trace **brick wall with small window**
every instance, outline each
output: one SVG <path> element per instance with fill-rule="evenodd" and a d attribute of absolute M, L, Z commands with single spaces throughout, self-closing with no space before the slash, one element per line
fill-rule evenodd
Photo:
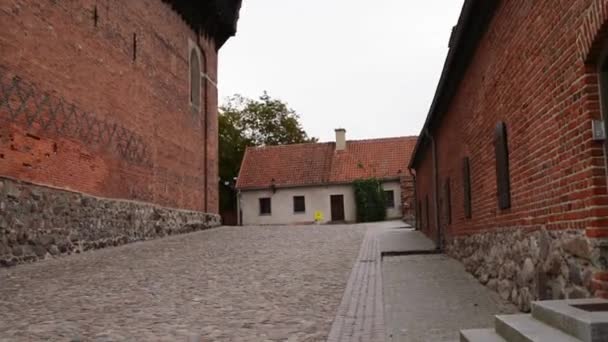
<path fill-rule="evenodd" d="M 495 2 L 471 1 L 474 7 L 489 3 L 497 4 L 485 30 L 481 31 L 479 22 L 474 22 L 471 31 L 482 32 L 479 42 L 466 36 L 454 62 L 461 67 L 445 81 L 450 85 L 437 105 L 438 115 L 431 120 L 428 128 L 436 147 L 436 166 L 429 137 L 424 139 L 416 158 L 416 193 L 424 208 L 422 229 L 432 240 L 436 238 L 434 199 L 436 193 L 444 207 L 447 203 L 444 189 L 445 179 L 450 180 L 451 223 L 442 211 L 438 215 L 447 253 L 463 261 L 467 270 L 478 276 L 482 283 L 499 284 L 501 295 L 519 305 L 520 310 L 529 311 L 531 300 L 596 296 L 608 297 L 608 271 L 603 257 L 608 251 L 595 238 L 608 238 L 608 199 L 605 142 L 593 139 L 592 120 L 608 120 L 608 94 L 599 93 L 600 78 L 608 85 L 608 0 L 533 1 L 514 0 Z M 530 265 L 537 270 L 534 280 L 527 283 L 517 281 Z M 509 265 L 511 276 L 496 271 L 496 265 Z M 543 267 L 548 260 L 566 273 Z M 469 59 L 460 61 L 470 48 L 474 48 Z"/>
<path fill-rule="evenodd" d="M 439 123 L 435 124 L 431 133 L 437 145 L 439 196 L 445 179 L 449 178 L 451 183 L 452 220 L 448 232 L 453 235 L 513 227 L 560 229 L 586 229 L 588 235 L 608 235 L 608 221 L 604 218 L 608 212 L 603 142 L 592 141 L 591 122 L 602 118 L 598 100 L 598 60 L 601 49 L 606 47 L 601 38 L 607 31 L 607 19 L 595 20 L 593 13 L 607 5 L 602 1 L 580 0 L 548 2 L 533 2 L 516 0 L 500 2 L 470 61 Z M 418 198 L 433 197 L 433 163 L 431 146 L 427 143 L 416 167 Z M 435 236 L 432 226 L 428 236 Z"/>
<path fill-rule="evenodd" d="M 217 173 L 217 53 L 214 39 L 203 32 L 197 34 L 169 4 L 161 0 L 97 2 L 93 1 L 26 1 L 4 3 L 0 16 L 0 98 L 9 97 L 10 107 L 0 100 L 0 175 L 34 183 L 69 189 L 97 196 L 142 201 L 170 207 L 218 213 Z"/>

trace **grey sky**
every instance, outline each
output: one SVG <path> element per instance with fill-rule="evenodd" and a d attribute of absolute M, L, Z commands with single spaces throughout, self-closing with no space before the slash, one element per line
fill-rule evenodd
<path fill-rule="evenodd" d="M 230 39 L 220 51 L 219 74 L 220 103 L 227 96 L 238 93 L 248 97 L 257 97 L 266 89 L 271 96 L 285 101 L 300 114 L 304 128 L 311 135 L 325 141 L 334 140 L 333 128 L 346 127 L 348 139 L 357 139 L 418 134 L 429 109 L 448 49 L 448 41 L 452 28 L 456 23 L 464 0 L 244 0 L 239 23 L 237 36 Z"/>

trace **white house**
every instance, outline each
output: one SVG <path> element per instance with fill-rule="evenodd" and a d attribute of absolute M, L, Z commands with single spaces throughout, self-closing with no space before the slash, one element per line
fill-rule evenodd
<path fill-rule="evenodd" d="M 416 142 L 416 137 L 403 137 L 349 141 L 345 140 L 345 129 L 336 129 L 336 142 L 330 142 L 257 147 L 247 148 L 237 182 L 240 223 L 246 225 L 261 225 L 311 223 L 317 220 L 323 223 L 334 222 L 356 222 L 356 207 L 352 182 L 358 179 L 374 178 L 381 179 L 387 199 L 387 219 L 403 218 L 405 211 L 410 212 L 413 208 L 413 195 L 412 178 L 407 169 L 411 153 Z"/>

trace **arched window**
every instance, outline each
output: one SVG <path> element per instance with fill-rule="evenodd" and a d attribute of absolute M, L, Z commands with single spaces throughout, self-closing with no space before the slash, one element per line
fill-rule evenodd
<path fill-rule="evenodd" d="M 201 73 L 199 53 L 195 47 L 192 47 L 190 53 L 190 103 L 197 112 L 200 111 L 201 105 Z"/>

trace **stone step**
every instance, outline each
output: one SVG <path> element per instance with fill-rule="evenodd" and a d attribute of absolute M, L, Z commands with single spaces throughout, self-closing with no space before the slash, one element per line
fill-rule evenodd
<path fill-rule="evenodd" d="M 497 333 L 506 340 L 510 342 L 582 342 L 575 338 L 562 331 L 533 318 L 531 314 L 519 314 L 517 315 L 497 315 L 495 319 L 495 328 Z"/>
<path fill-rule="evenodd" d="M 608 341 L 608 301 L 601 299 L 592 298 L 588 299 L 541 301 L 532 303 L 532 316 L 536 319 L 561 330 L 585 342 Z"/>
<path fill-rule="evenodd" d="M 506 340 L 501 337 L 492 329 L 469 329 L 460 331 L 460 342 L 506 342 Z"/>

